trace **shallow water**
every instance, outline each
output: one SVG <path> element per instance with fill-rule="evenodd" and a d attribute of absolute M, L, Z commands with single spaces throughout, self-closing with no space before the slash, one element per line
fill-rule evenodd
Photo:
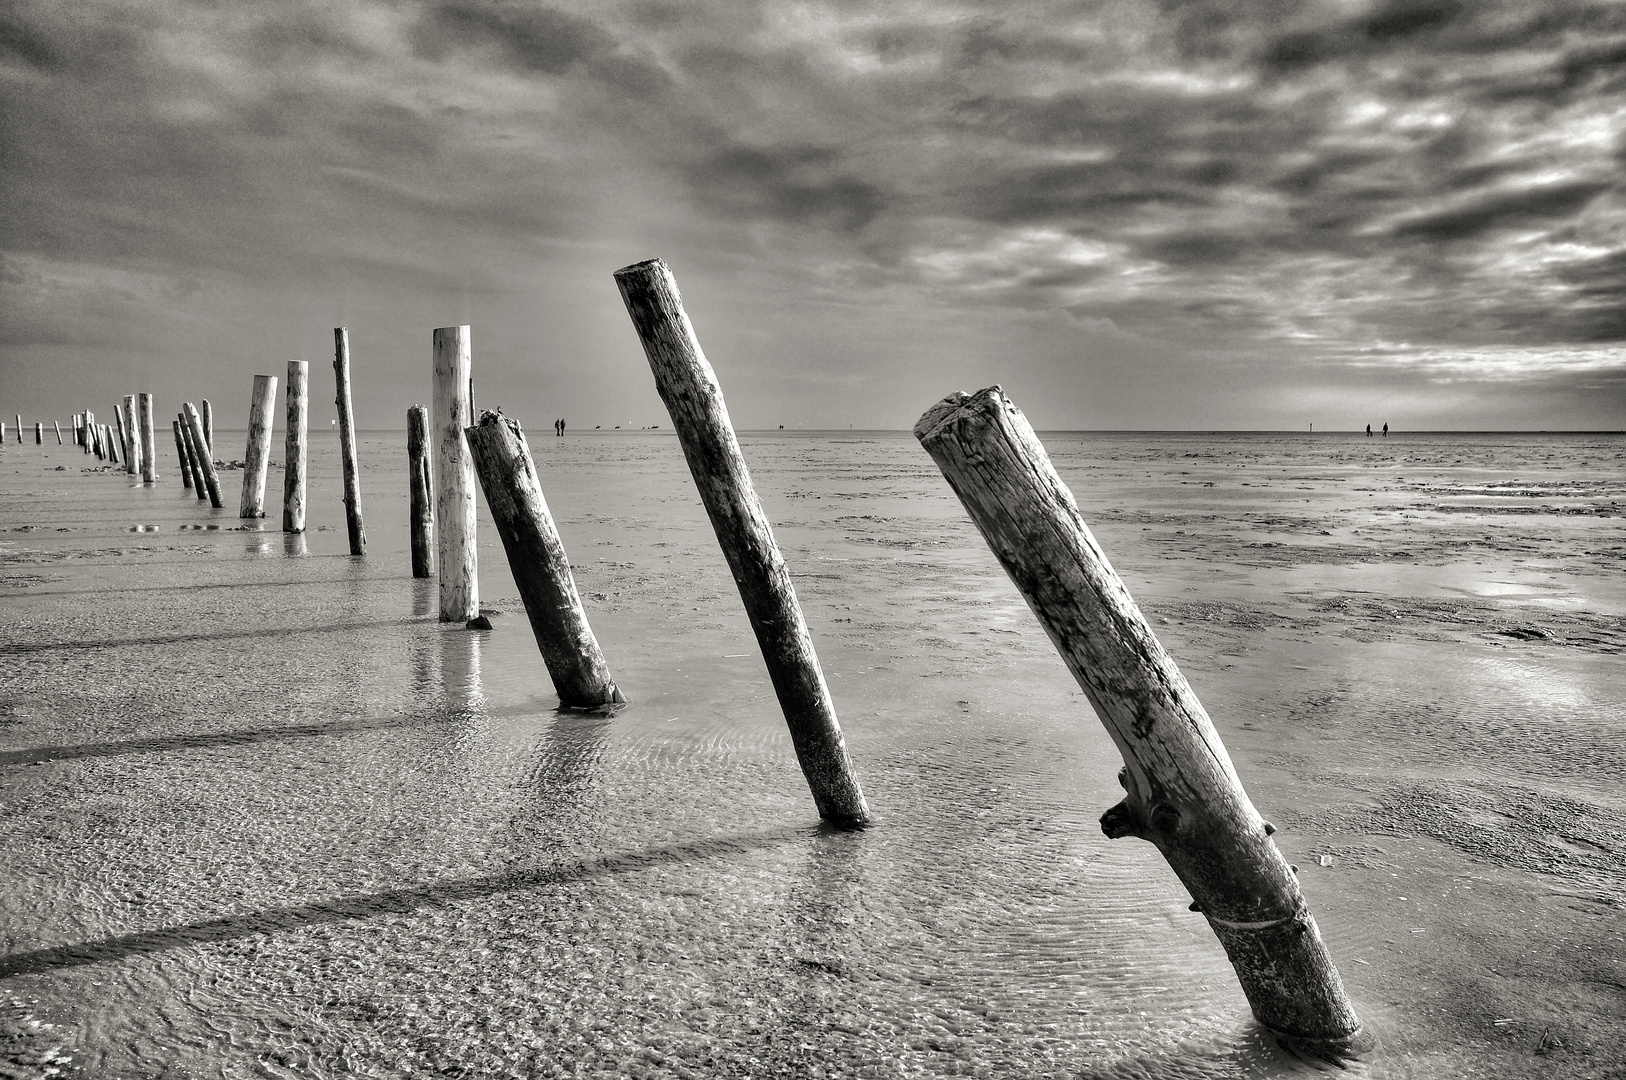
<path fill-rule="evenodd" d="M 0 457 L 0 846 L 0 1002 L 44 1020 L 74 1068 L 92 1076 L 722 1075 L 1285 1076 L 1306 1072 L 1259 1031 L 1207 926 L 1150 844 L 1104 839 L 1095 820 L 1117 797 L 1117 752 L 930 462 L 906 433 L 745 435 L 745 449 L 801 596 L 877 827 L 849 834 L 819 827 L 733 586 L 670 435 L 622 432 L 533 439 L 533 450 L 595 631 L 630 706 L 612 719 L 560 714 L 483 506 L 481 593 L 496 629 L 479 633 L 437 623 L 433 584 L 408 577 L 404 436 L 363 435 L 367 557 L 348 557 L 333 442 L 312 452 L 311 532 L 296 538 L 235 516 L 237 473 L 222 474 L 228 510 L 212 511 L 170 476 L 146 488 L 66 447 L 7 446 Z M 1625 1027 L 1618 985 L 1623 801 L 1621 517 L 1626 440 L 1618 436 L 1345 436 L 1051 433 L 1043 437 L 1093 529 L 1217 721 L 1256 804 L 1275 821 L 1357 1005 L 1383 1045 L 1352 1072 L 1378 1076 L 1585 1075 Z M 1571 986 L 1561 1038 L 1501 1010 L 1484 975 L 1533 934 L 1571 935 L 1595 956 L 1513 975 L 1506 999 Z"/>

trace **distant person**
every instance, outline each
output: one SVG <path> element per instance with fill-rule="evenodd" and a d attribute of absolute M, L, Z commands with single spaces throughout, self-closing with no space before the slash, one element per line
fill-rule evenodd
<path fill-rule="evenodd" d="M 1387 436 L 1389 429 L 1389 425 L 1385 422 L 1382 428 L 1383 437 Z"/>
<path fill-rule="evenodd" d="M 564 437 L 566 428 L 566 421 L 562 417 L 558 422 L 559 433 L 560 437 Z M 1385 434 L 1387 429 L 1385 426 Z"/>
<path fill-rule="evenodd" d="M 1371 425 L 1367 423 L 1365 430 L 1366 437 L 1371 437 L 1373 433 Z"/>

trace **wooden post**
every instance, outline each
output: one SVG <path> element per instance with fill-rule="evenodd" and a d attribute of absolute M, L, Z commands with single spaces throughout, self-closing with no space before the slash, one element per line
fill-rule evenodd
<path fill-rule="evenodd" d="M 142 474 L 144 483 L 156 483 L 158 476 L 156 464 L 156 444 L 154 427 L 153 400 L 151 393 L 140 393 L 137 397 L 137 411 L 138 431 L 142 452 Z"/>
<path fill-rule="evenodd" d="M 94 413 L 87 409 L 82 415 L 84 439 L 83 445 L 84 453 L 88 455 L 94 450 L 93 444 L 98 441 L 95 426 Z"/>
<path fill-rule="evenodd" d="M 178 461 L 178 467 L 184 488 L 191 489 L 193 485 L 184 438 L 182 432 L 180 419 L 172 421 L 172 425 L 176 446 Z"/>
<path fill-rule="evenodd" d="M 657 259 L 619 269 L 614 275 L 651 367 L 658 390 L 671 417 L 693 477 L 739 589 L 820 816 L 834 823 L 857 827 L 871 818 L 843 740 L 833 704 L 787 570 L 749 475 L 717 381 L 683 308 L 675 281 L 665 264 Z"/>
<path fill-rule="evenodd" d="M 187 466 L 192 478 L 192 486 L 199 501 L 207 498 L 207 490 L 203 472 L 203 462 L 205 458 L 193 436 L 187 413 L 183 411 L 178 416 L 187 457 Z"/>
<path fill-rule="evenodd" d="M 36 422 L 35 427 L 36 445 L 43 445 L 43 426 L 42 422 Z"/>
<path fill-rule="evenodd" d="M 201 450 L 201 459 L 198 463 L 211 505 L 215 508 L 223 508 L 218 478 L 214 462 L 205 437 L 202 418 L 191 403 L 184 403 L 185 417 L 195 450 Z"/>
<path fill-rule="evenodd" d="M 119 464 L 120 460 L 118 456 L 115 439 L 115 433 L 110 425 L 102 424 L 99 432 L 101 440 L 99 451 L 99 456 L 104 456 L 111 464 Z"/>
<path fill-rule="evenodd" d="M 521 426 L 497 413 L 485 412 L 478 425 L 466 428 L 467 445 L 540 650 L 562 706 L 576 708 L 593 708 L 626 701 L 610 678 L 604 658 L 583 611 L 563 545 L 545 500 Z"/>
<path fill-rule="evenodd" d="M 470 326 L 435 328 L 432 339 L 432 425 L 436 463 L 434 486 L 440 621 L 466 621 L 479 615 L 474 468 L 463 431 L 472 424 L 468 398 L 472 363 Z"/>
<path fill-rule="evenodd" d="M 122 461 L 131 461 L 132 465 L 126 467 L 126 472 L 133 472 L 133 456 L 130 453 L 130 441 L 126 421 L 127 404 L 133 406 L 133 399 L 126 397 L 115 409 L 115 432 Z"/>
<path fill-rule="evenodd" d="M 355 434 L 353 424 L 349 345 L 347 328 L 339 327 L 334 329 L 335 343 L 336 404 L 340 431 L 344 497 L 350 552 L 353 557 L 365 554 L 366 539 L 363 526 Z"/>
<path fill-rule="evenodd" d="M 276 379 L 274 375 L 254 375 L 244 462 L 244 475 L 240 506 L 240 518 L 260 518 L 265 516 L 265 489 L 275 401 Z"/>
<path fill-rule="evenodd" d="M 201 399 L 201 412 L 203 435 L 203 440 L 198 449 L 202 450 L 206 458 L 212 463 L 215 459 L 214 441 L 215 433 L 214 420 L 212 406 L 208 399 Z"/>
<path fill-rule="evenodd" d="M 1108 837 L 1139 836 L 1155 844 L 1188 890 L 1226 950 L 1257 1019 L 1280 1037 L 1310 1045 L 1349 1045 L 1362 1030 L 1288 863 L 1269 837 L 1273 831 L 1251 804 L 1209 717 L 1106 559 L 1026 419 L 995 386 L 973 395 L 954 394 L 927 411 L 914 430 L 1070 668 L 1127 763 L 1119 777 L 1128 795 L 1100 819 Z"/>
<path fill-rule="evenodd" d="M 64 441 L 59 422 L 54 420 L 53 425 L 59 446 L 64 445 Z"/>
<path fill-rule="evenodd" d="M 23 426 L 20 414 L 16 414 L 16 422 L 17 428 L 16 435 L 17 441 L 20 446 L 23 442 Z"/>
<path fill-rule="evenodd" d="M 431 471 L 428 408 L 415 404 L 407 412 L 410 497 L 409 518 L 412 575 L 416 578 L 429 578 L 435 576 L 433 485 Z"/>
<path fill-rule="evenodd" d="M 303 361 L 289 361 L 287 365 L 284 500 L 282 528 L 284 532 L 301 533 L 305 530 L 308 409 L 308 364 Z"/>
<path fill-rule="evenodd" d="M 124 431 L 124 439 L 120 447 L 124 453 L 128 471 L 132 476 L 141 472 L 143 467 L 142 454 L 143 448 L 139 434 L 137 418 L 137 399 L 135 395 L 126 395 L 122 401 L 122 411 Z"/>

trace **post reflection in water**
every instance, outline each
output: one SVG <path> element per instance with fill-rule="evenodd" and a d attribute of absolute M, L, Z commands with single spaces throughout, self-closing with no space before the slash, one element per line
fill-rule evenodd
<path fill-rule="evenodd" d="M 607 718 L 559 713 L 533 748 L 523 779 L 516 785 L 514 813 L 504 831 L 503 848 L 514 853 L 518 862 L 551 862 L 572 849 L 596 850 L 610 816 L 604 804 L 603 756 L 610 722 Z"/>
<path fill-rule="evenodd" d="M 307 543 L 305 533 L 285 533 L 283 541 L 284 555 L 290 557 L 302 557 L 308 555 Z"/>
<path fill-rule="evenodd" d="M 438 629 L 440 644 L 440 682 L 444 703 L 450 710 L 481 710 L 485 703 L 481 675 L 481 635 L 457 627 Z"/>

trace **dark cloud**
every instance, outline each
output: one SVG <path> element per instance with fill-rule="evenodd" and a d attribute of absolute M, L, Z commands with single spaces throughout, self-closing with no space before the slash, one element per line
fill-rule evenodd
<path fill-rule="evenodd" d="M 693 168 L 689 178 L 697 197 L 721 212 L 769 218 L 796 223 L 816 223 L 847 232 L 864 228 L 880 211 L 885 200 L 880 189 L 842 170 L 839 156 L 830 148 L 803 146 L 760 148 L 737 146 L 723 149 Z"/>
<path fill-rule="evenodd" d="M 1530 186 L 1516 190 L 1489 194 L 1465 205 L 1407 218 L 1393 229 L 1393 235 L 1446 241 L 1468 239 L 1492 229 L 1525 224 L 1541 219 L 1567 216 L 1582 208 L 1612 185 L 1600 182 L 1573 182 Z"/>
<path fill-rule="evenodd" d="M 612 48 L 615 40 L 594 22 L 547 6 L 516 0 L 458 0 L 429 7 L 411 34 L 414 48 L 420 56 L 439 61 L 464 49 L 488 49 L 500 53 L 523 69 L 560 75 L 576 64 L 602 55 Z"/>

